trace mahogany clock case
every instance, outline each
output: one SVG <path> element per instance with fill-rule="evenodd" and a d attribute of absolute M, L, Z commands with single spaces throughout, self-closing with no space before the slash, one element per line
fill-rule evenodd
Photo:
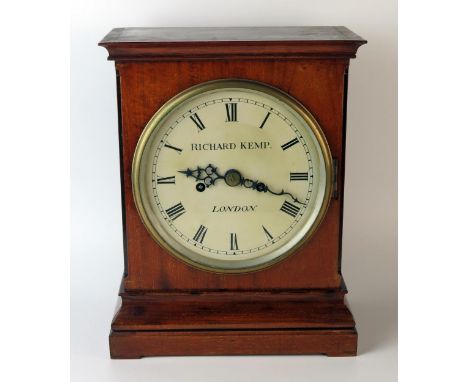
<path fill-rule="evenodd" d="M 120 293 L 122 304 L 113 320 L 110 339 L 111 357 L 116 358 L 134 358 L 153 355 L 254 354 L 301 354 L 356 355 L 357 335 L 353 318 L 344 301 L 346 290 L 341 273 L 341 249 L 345 155 L 347 82 L 349 60 L 366 41 L 344 27 L 303 27 L 292 28 L 121 28 L 112 30 L 99 44 L 109 50 L 109 59 L 115 61 L 117 80 L 125 265 Z M 175 258 L 153 240 L 140 219 L 132 195 L 131 173 L 134 151 L 142 131 L 155 112 L 168 100 L 189 87 L 212 80 L 231 78 L 257 81 L 278 88 L 298 100 L 314 115 L 326 137 L 334 162 L 335 175 L 333 195 L 326 216 L 314 236 L 293 255 L 267 269 L 235 275 L 209 272 L 194 268 Z"/>

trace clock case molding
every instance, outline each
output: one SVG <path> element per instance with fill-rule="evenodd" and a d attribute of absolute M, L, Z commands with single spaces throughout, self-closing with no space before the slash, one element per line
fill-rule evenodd
<path fill-rule="evenodd" d="M 357 353 L 357 334 L 353 317 L 345 301 L 347 291 L 341 272 L 343 206 L 346 133 L 346 109 L 349 60 L 355 57 L 357 49 L 367 42 L 344 27 L 285 27 L 279 28 L 115 28 L 98 44 L 109 51 L 109 60 L 115 61 L 117 87 L 124 252 L 124 272 L 119 293 L 121 300 L 111 325 L 110 350 L 112 358 L 139 358 L 145 356 L 192 355 L 288 354 L 326 354 L 330 356 L 351 356 Z M 336 184 L 326 216 L 314 236 L 292 255 L 268 268 L 244 274 L 222 274 L 197 269 L 172 256 L 152 239 L 139 217 L 132 194 L 131 174 L 133 155 L 140 135 L 153 114 L 169 99 L 191 86 L 218 79 L 240 79 L 258 81 L 280 89 L 298 100 L 314 115 L 326 136 L 334 161 Z"/>

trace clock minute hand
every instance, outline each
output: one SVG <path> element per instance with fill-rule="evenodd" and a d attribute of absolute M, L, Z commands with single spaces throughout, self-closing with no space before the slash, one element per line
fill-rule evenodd
<path fill-rule="evenodd" d="M 306 204 L 300 201 L 299 200 L 299 199 L 289 192 L 285 192 L 283 188 L 280 192 L 276 192 L 270 189 L 265 183 L 258 181 L 252 181 L 252 180 L 241 177 L 241 183 L 244 187 L 248 188 L 253 189 L 259 192 L 266 192 L 279 196 L 286 195 L 290 196 L 293 201 L 299 204 L 306 205 Z"/>
<path fill-rule="evenodd" d="M 258 181 L 254 181 L 250 179 L 244 178 L 238 170 L 232 169 L 226 172 L 224 176 L 225 182 L 230 186 L 234 186 L 241 185 L 246 188 L 255 190 L 259 192 L 268 192 L 274 195 L 281 196 L 286 195 L 290 196 L 293 201 L 299 204 L 305 205 L 305 203 L 301 202 L 294 195 L 289 192 L 287 192 L 282 189 L 281 192 L 276 192 L 270 189 L 265 183 Z"/>

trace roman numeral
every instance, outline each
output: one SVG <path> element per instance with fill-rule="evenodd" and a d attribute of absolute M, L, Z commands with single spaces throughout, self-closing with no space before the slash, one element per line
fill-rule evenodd
<path fill-rule="evenodd" d="M 200 226 L 197 231 L 193 238 L 193 240 L 198 242 L 202 244 L 205 237 L 206 231 L 207 233 L 207 229 L 205 226 L 201 225 Z"/>
<path fill-rule="evenodd" d="M 157 183 L 160 184 L 175 184 L 175 176 L 163 177 L 159 177 L 158 175 L 157 179 Z"/>
<path fill-rule="evenodd" d="M 308 173 L 306 172 L 291 172 L 290 175 L 290 181 L 307 181 L 308 179 Z"/>
<path fill-rule="evenodd" d="M 237 235 L 236 233 L 231 233 L 230 236 L 230 249 L 233 250 L 238 250 Z"/>
<path fill-rule="evenodd" d="M 203 123 L 199 117 L 197 113 L 194 113 L 194 114 L 190 116 L 190 118 L 195 124 L 199 130 L 200 131 L 204 130 L 205 128 L 204 124 Z"/>
<path fill-rule="evenodd" d="M 298 143 L 299 143 L 299 141 L 297 137 L 295 138 L 290 141 L 286 143 L 281 146 L 283 150 L 285 150 L 293 146 Z"/>
<path fill-rule="evenodd" d="M 269 111 L 263 121 L 259 127 L 261 129 L 263 128 L 269 117 L 271 113 Z"/>
<path fill-rule="evenodd" d="M 268 241 L 272 240 L 273 238 L 273 237 L 263 225 L 262 226 L 263 230 L 267 237 Z"/>
<path fill-rule="evenodd" d="M 185 213 L 185 210 L 181 202 L 180 202 L 166 210 L 165 211 L 169 217 L 169 218 L 173 220 L 173 221 Z"/>
<path fill-rule="evenodd" d="M 182 151 L 182 149 L 172 146 L 168 144 L 166 144 L 163 146 L 174 150 L 180 154 Z"/>
<path fill-rule="evenodd" d="M 300 211 L 300 207 L 298 207 L 291 203 L 287 201 L 285 201 L 280 209 L 282 211 L 291 216 L 295 218 L 299 212 Z"/>
<path fill-rule="evenodd" d="M 227 118 L 227 122 L 237 122 L 237 103 L 227 103 L 225 104 L 226 108 Z"/>

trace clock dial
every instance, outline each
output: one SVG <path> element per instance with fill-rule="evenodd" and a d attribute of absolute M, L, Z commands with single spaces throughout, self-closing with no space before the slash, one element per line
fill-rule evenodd
<path fill-rule="evenodd" d="M 184 261 L 199 267 L 220 272 L 243 272 L 265 267 L 283 258 L 313 233 L 325 213 L 330 198 L 331 164 L 330 153 L 323 134 L 312 116 L 298 103 L 278 90 L 253 82 L 232 80 L 206 83 L 187 90 L 167 103 L 149 122 L 138 143 L 133 166 L 133 183 L 135 200 L 140 214 L 147 228 L 158 242 Z"/>

